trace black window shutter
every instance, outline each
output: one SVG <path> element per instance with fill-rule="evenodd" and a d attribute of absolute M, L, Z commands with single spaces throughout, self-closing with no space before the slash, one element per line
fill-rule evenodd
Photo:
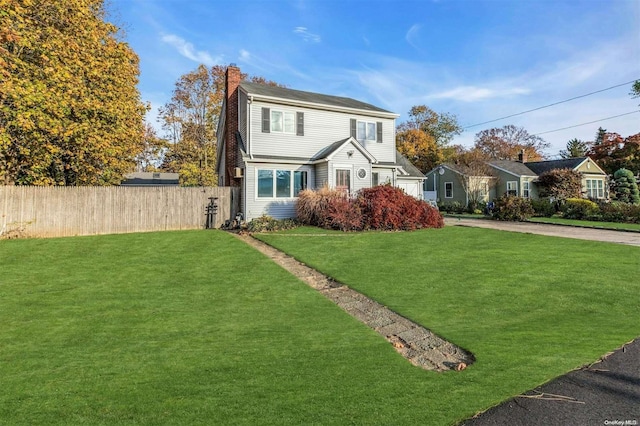
<path fill-rule="evenodd" d="M 382 143 L 382 122 L 377 122 L 376 125 L 376 140 L 378 143 Z"/>
<path fill-rule="evenodd" d="M 270 133 L 270 108 L 267 108 L 263 107 L 262 110 L 262 132 L 266 133 Z"/>
<path fill-rule="evenodd" d="M 296 112 L 296 122 L 297 124 L 296 135 L 300 136 L 304 136 L 304 113 L 302 112 Z"/>
<path fill-rule="evenodd" d="M 357 137 L 356 131 L 357 123 L 356 119 L 351 119 L 350 122 L 350 134 L 354 139 L 357 138 Z"/>

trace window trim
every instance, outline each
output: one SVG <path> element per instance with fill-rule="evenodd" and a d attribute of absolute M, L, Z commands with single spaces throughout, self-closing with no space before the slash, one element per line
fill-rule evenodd
<path fill-rule="evenodd" d="M 451 181 L 445 181 L 444 184 L 444 198 L 450 199 L 453 198 L 453 182 Z M 449 196 L 447 196 L 447 186 L 450 186 L 450 192 Z"/>
<path fill-rule="evenodd" d="M 585 179 L 585 191 L 588 198 L 599 199 L 605 199 L 604 188 L 604 179 L 593 178 L 591 179 Z M 590 192 L 595 193 L 595 197 L 591 196 Z"/>
<path fill-rule="evenodd" d="M 348 189 L 347 193 L 350 194 L 354 187 L 354 178 L 353 167 L 349 165 L 335 165 L 333 172 L 334 188 L 338 189 L 337 181 L 337 177 L 338 171 L 347 171 L 349 175 L 349 182 Z"/>
<path fill-rule="evenodd" d="M 507 181 L 506 184 L 506 194 L 509 195 L 513 195 L 518 196 L 519 191 L 518 190 L 518 181 Z M 515 189 L 510 189 L 511 184 L 515 185 Z M 510 194 L 511 190 L 515 192 L 515 194 Z"/>
<path fill-rule="evenodd" d="M 274 109 L 267 107 L 262 107 L 261 110 L 262 117 L 261 118 L 261 129 L 262 133 L 273 133 L 304 136 L 304 112 L 300 111 L 290 111 L 282 109 Z M 282 127 L 282 131 L 274 130 L 273 127 L 273 116 L 275 112 L 281 114 L 281 120 L 278 120 Z M 289 121 L 290 127 L 288 132 L 285 124 L 287 121 L 285 116 L 290 115 L 290 119 Z"/>
<path fill-rule="evenodd" d="M 383 122 L 375 121 L 369 121 L 352 118 L 350 121 L 350 135 L 360 143 L 370 142 L 383 143 Z M 365 138 L 366 138 L 366 129 L 369 124 L 375 124 L 373 139 L 365 139 L 362 140 L 358 138 L 358 128 L 360 123 L 365 123 Z"/>
<path fill-rule="evenodd" d="M 531 186 L 529 181 L 523 181 L 522 192 L 522 197 L 525 198 L 531 198 Z"/>

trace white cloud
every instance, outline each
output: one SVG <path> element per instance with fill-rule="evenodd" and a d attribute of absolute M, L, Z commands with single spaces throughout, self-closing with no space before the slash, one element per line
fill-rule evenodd
<path fill-rule="evenodd" d="M 460 86 L 453 89 L 430 95 L 427 97 L 437 99 L 450 99 L 465 102 L 472 102 L 486 99 L 511 97 L 515 95 L 524 95 L 530 93 L 530 90 L 518 87 L 491 89 L 485 87 L 465 86 Z"/>
<path fill-rule="evenodd" d="M 239 53 L 239 61 L 246 62 L 250 62 L 251 57 L 251 53 L 248 51 L 244 49 L 241 49 Z"/>
<path fill-rule="evenodd" d="M 162 36 L 161 40 L 177 49 L 178 52 L 183 56 L 191 60 L 208 66 L 212 66 L 223 61 L 220 56 L 216 57 L 211 56 L 208 52 L 195 49 L 192 43 L 189 42 L 178 36 L 171 34 L 167 34 Z"/>
<path fill-rule="evenodd" d="M 419 24 L 415 24 L 411 26 L 411 27 L 407 32 L 405 36 L 405 38 L 408 44 L 417 49 L 418 48 L 417 41 L 421 27 Z"/>
<path fill-rule="evenodd" d="M 300 35 L 305 42 L 311 42 L 318 43 L 322 40 L 320 36 L 316 34 L 310 33 L 306 27 L 302 27 L 300 26 L 294 28 L 293 32 Z"/>

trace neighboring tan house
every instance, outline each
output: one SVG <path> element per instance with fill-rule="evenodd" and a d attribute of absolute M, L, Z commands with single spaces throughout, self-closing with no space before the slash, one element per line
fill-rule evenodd
<path fill-rule="evenodd" d="M 301 190 L 319 188 L 325 185 L 353 194 L 360 189 L 386 183 L 402 188 L 408 194 L 421 198 L 424 175 L 395 150 L 396 114 L 354 99 L 301 91 L 249 82 L 240 82 L 240 69 L 232 65 L 227 68 L 225 94 L 217 132 L 218 148 L 216 170 L 219 176 L 219 185 L 240 187 L 242 212 L 247 221 L 265 214 L 275 218 L 294 217 L 297 195 Z"/>
<path fill-rule="evenodd" d="M 494 176 L 476 176 L 472 178 L 487 184 L 482 201 L 491 201 L 507 193 L 526 198 L 538 198 L 537 178 L 541 174 L 551 170 L 568 168 L 576 171 L 582 175 L 582 188 L 583 197 L 594 199 L 608 199 L 607 182 L 607 175 L 594 161 L 587 157 L 531 162 L 526 162 L 506 160 L 491 160 L 486 163 L 494 170 Z M 455 164 L 443 164 L 428 172 L 424 187 L 424 198 L 442 203 L 450 203 L 457 202 L 463 205 L 467 205 L 469 201 L 469 195 L 464 186 L 461 179 L 464 175 Z"/>

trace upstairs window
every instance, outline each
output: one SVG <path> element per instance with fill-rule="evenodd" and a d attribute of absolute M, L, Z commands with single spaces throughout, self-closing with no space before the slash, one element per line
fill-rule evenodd
<path fill-rule="evenodd" d="M 281 111 L 271 110 L 271 131 L 274 132 L 288 133 L 292 134 L 295 133 L 295 114 L 292 112 L 285 112 Z"/>
<path fill-rule="evenodd" d="M 370 122 L 358 121 L 357 126 L 357 141 L 376 141 L 376 122 Z"/>
<path fill-rule="evenodd" d="M 351 119 L 351 130 L 350 135 L 360 142 L 375 142 L 382 143 L 382 122 L 376 122 L 362 121 L 354 119 Z"/>
<path fill-rule="evenodd" d="M 297 112 L 274 110 L 267 108 L 262 108 L 262 133 L 268 133 L 272 132 L 277 133 L 295 134 L 299 136 L 304 136 L 304 112 Z"/>

